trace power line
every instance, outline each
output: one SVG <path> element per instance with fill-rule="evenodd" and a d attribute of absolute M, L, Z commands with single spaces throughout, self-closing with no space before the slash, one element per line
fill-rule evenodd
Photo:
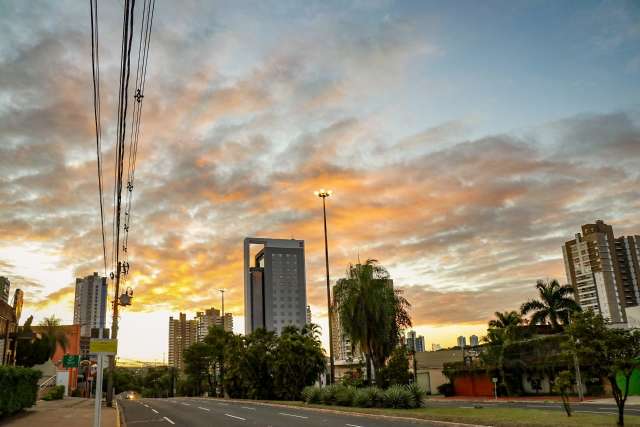
<path fill-rule="evenodd" d="M 101 105 L 100 92 L 99 55 L 99 41 L 98 18 L 97 0 L 90 0 L 91 21 L 92 61 L 93 94 L 94 112 L 94 118 L 96 133 L 96 146 L 98 177 L 99 199 L 100 210 L 101 230 L 103 251 L 104 271 L 106 277 L 107 268 L 106 243 L 104 225 L 103 190 L 102 177 L 102 161 L 101 138 L 101 114 L 100 107 Z"/>

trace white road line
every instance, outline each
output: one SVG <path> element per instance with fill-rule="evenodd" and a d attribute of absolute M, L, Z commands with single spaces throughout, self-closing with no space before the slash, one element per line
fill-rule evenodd
<path fill-rule="evenodd" d="M 594 411 L 580 410 L 579 410 L 577 410 L 573 412 L 580 413 L 587 413 L 604 414 L 612 414 L 616 415 L 618 413 L 614 412 Z"/>
<path fill-rule="evenodd" d="M 306 416 L 297 415 L 293 414 L 285 413 L 280 412 L 279 414 L 281 415 L 293 417 L 304 419 L 308 419 L 308 417 Z"/>
<path fill-rule="evenodd" d="M 345 424 L 346 426 L 353 427 L 361 427 L 363 426 L 351 424 Z"/>
<path fill-rule="evenodd" d="M 154 409 L 152 409 L 153 412 L 157 414 L 158 414 L 158 411 Z"/>
<path fill-rule="evenodd" d="M 251 410 L 255 410 L 255 408 L 250 407 L 242 406 L 243 409 Z"/>
<path fill-rule="evenodd" d="M 236 416 L 229 414 L 225 413 L 224 415 L 231 418 L 238 419 L 244 421 L 246 421 L 246 419 L 241 417 Z"/>
<path fill-rule="evenodd" d="M 188 403 L 182 402 L 181 404 L 185 406 L 192 406 Z"/>
<path fill-rule="evenodd" d="M 146 406 L 144 407 L 149 408 L 149 406 L 145 404 L 142 406 Z"/>
<path fill-rule="evenodd" d="M 162 417 L 170 423 L 175 425 L 175 423 L 170 419 L 165 416 L 166 417 Z"/>
<path fill-rule="evenodd" d="M 210 411 L 210 409 L 202 407 L 198 407 L 198 409 L 205 410 L 206 411 Z"/>

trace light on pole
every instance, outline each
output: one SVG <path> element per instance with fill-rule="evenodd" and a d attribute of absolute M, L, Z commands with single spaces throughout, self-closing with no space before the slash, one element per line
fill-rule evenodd
<path fill-rule="evenodd" d="M 330 384 L 334 384 L 335 380 L 335 371 L 333 351 L 332 330 L 332 311 L 330 287 L 330 275 L 329 271 L 328 248 L 327 230 L 326 211 L 326 206 L 325 199 L 333 194 L 331 190 L 320 189 L 319 191 L 314 192 L 314 194 L 322 199 L 323 209 L 324 232 L 325 254 L 326 277 L 327 299 L 328 313 L 329 335 L 330 373 Z"/>

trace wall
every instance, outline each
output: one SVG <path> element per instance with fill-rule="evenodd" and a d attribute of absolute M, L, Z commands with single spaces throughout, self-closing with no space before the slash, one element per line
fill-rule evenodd
<path fill-rule="evenodd" d="M 490 397 L 494 395 L 494 386 L 489 376 L 485 373 L 476 373 L 472 374 L 461 374 L 456 376 L 453 381 L 455 393 L 456 396 L 468 396 L 477 397 L 479 396 Z"/>

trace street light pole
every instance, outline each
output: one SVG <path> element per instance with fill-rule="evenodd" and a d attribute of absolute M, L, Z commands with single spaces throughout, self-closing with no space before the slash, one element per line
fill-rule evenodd
<path fill-rule="evenodd" d="M 326 214 L 326 208 L 325 199 L 331 195 L 333 191 L 321 189 L 321 190 L 315 192 L 315 195 L 322 198 L 323 208 L 324 234 L 325 252 L 326 282 L 328 314 L 329 334 L 330 373 L 330 384 L 334 384 L 335 380 L 335 371 L 333 350 L 332 329 L 332 310 L 330 286 L 330 275 L 329 270 L 328 249 L 327 227 Z"/>
<path fill-rule="evenodd" d="M 221 294 L 221 315 L 223 319 L 223 324 L 224 322 L 224 295 L 225 289 L 218 289 L 218 290 Z"/>

